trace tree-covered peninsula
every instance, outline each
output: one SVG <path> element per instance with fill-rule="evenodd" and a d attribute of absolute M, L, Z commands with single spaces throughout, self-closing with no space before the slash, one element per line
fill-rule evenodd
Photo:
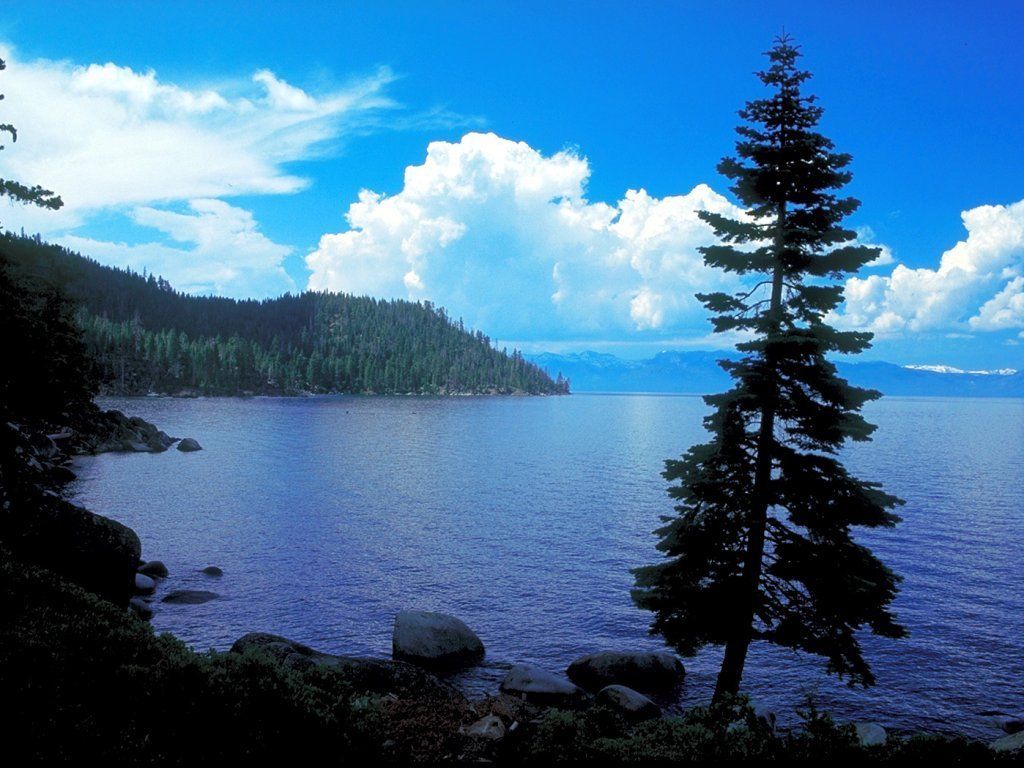
<path fill-rule="evenodd" d="M 554 379 L 515 351 L 497 350 L 481 331 L 472 332 L 433 304 L 311 292 L 260 301 L 189 295 L 176 290 L 162 278 L 104 266 L 88 258 L 36 238 L 4 234 L 0 246 L 11 271 L 22 280 L 63 293 L 76 305 L 75 319 L 83 330 L 87 352 L 95 364 L 101 394 L 134 395 L 151 393 L 220 395 L 321 393 L 430 394 L 567 394 L 568 382 L 559 376 Z"/>

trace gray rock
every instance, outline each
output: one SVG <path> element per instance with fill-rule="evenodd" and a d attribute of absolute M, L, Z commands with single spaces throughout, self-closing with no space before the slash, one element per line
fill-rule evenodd
<path fill-rule="evenodd" d="M 476 721 L 465 729 L 465 734 L 470 737 L 496 741 L 504 738 L 506 731 L 505 726 L 501 718 L 496 715 L 488 715 Z"/>
<path fill-rule="evenodd" d="M 175 590 L 162 598 L 162 602 L 172 604 L 185 604 L 192 605 L 205 603 L 219 597 L 219 595 L 213 592 L 201 590 Z"/>
<path fill-rule="evenodd" d="M 470 665 L 478 662 L 486 655 L 483 643 L 467 625 L 455 617 L 446 614 L 421 611 L 402 611 L 395 618 L 393 634 L 393 658 L 432 667 L 450 667 Z"/>
<path fill-rule="evenodd" d="M 996 727 L 1011 735 L 1019 732 L 1024 731 L 1024 715 L 1010 715 L 1003 713 L 996 713 L 991 716 L 991 720 Z"/>
<path fill-rule="evenodd" d="M 679 658 L 670 653 L 629 653 L 601 652 L 584 656 L 571 663 L 567 670 L 568 677 L 578 685 L 590 691 L 596 691 L 613 684 L 626 685 L 638 691 L 647 693 L 668 690 L 681 683 L 685 675 L 685 670 Z"/>
<path fill-rule="evenodd" d="M 142 573 L 136 573 L 135 578 L 135 591 L 139 594 L 147 595 L 151 594 L 155 591 L 156 585 L 155 581 L 148 576 Z"/>
<path fill-rule="evenodd" d="M 997 752 L 1006 753 L 1015 753 L 1024 750 L 1024 730 L 1019 732 L 1002 737 L 990 743 L 991 749 Z"/>
<path fill-rule="evenodd" d="M 661 710 L 651 699 L 632 689 L 621 685 L 614 684 L 601 689 L 597 695 L 597 701 L 618 710 L 631 719 L 640 720 L 657 718 L 661 716 Z"/>
<path fill-rule="evenodd" d="M 201 446 L 194 438 L 185 438 L 178 442 L 177 449 L 182 452 L 193 452 L 202 450 Z"/>
<path fill-rule="evenodd" d="M 118 410 L 102 411 L 93 417 L 88 427 L 77 433 L 73 441 L 73 450 L 78 453 L 131 452 L 164 452 L 176 441 L 150 423 L 138 417 L 128 417 Z"/>
<path fill-rule="evenodd" d="M 133 597 L 129 602 L 129 609 L 135 614 L 141 618 L 147 620 L 151 618 L 153 614 L 151 606 L 140 597 Z"/>
<path fill-rule="evenodd" d="M 584 691 L 565 678 L 529 664 L 517 664 L 510 668 L 500 686 L 502 691 L 519 696 L 533 703 L 548 705 L 575 705 L 584 698 Z"/>
<path fill-rule="evenodd" d="M 169 574 L 167 567 L 162 561 L 154 560 L 145 563 L 138 568 L 138 572 L 152 578 L 166 578 Z"/>
<path fill-rule="evenodd" d="M 216 577 L 221 577 L 223 574 L 223 570 L 216 566 L 207 566 L 200 571 L 207 576 Z"/>
<path fill-rule="evenodd" d="M 861 746 L 868 747 L 880 746 L 885 744 L 888 736 L 885 728 L 876 723 L 868 722 L 858 722 L 854 724 L 857 738 Z"/>

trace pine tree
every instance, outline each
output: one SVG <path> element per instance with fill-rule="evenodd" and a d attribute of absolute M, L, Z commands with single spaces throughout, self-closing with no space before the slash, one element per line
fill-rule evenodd
<path fill-rule="evenodd" d="M 0 178 L 0 197 L 7 197 L 12 201 L 57 211 L 63 204 L 61 198 L 52 192 L 37 185 L 29 186 L 15 180 Z M 9 123 L 0 124 L 0 134 L 8 134 L 13 142 L 17 142 L 17 129 Z M 0 59 L 0 71 L 6 70 L 6 62 Z M 6 148 L 0 145 L 0 151 Z M 5 97 L 0 94 L 0 101 Z"/>
<path fill-rule="evenodd" d="M 841 221 L 859 206 L 858 200 L 836 194 L 850 179 L 850 155 L 837 153 L 832 142 L 816 130 L 823 109 L 801 89 L 810 74 L 797 68 L 799 48 L 784 34 L 767 54 L 769 67 L 758 75 L 771 95 L 748 103 L 742 112 L 735 158 L 724 158 L 718 170 L 733 181 L 732 191 L 747 210 L 742 220 L 701 212 L 723 243 L 702 249 L 707 265 L 757 279 L 747 291 L 697 295 L 712 314 L 715 332 L 735 332 L 748 339 L 736 345 L 743 358 L 720 363 L 735 381 L 729 392 L 705 398 L 714 411 L 704 420 L 712 440 L 667 463 L 664 477 L 674 483 L 669 492 L 679 505 L 658 531 L 662 562 L 636 570 L 635 603 L 655 614 L 651 629 L 686 656 L 709 644 L 726 647 L 714 697 L 719 701 L 738 692 L 750 642 L 763 641 L 827 657 L 829 671 L 865 687 L 875 682 L 856 635 L 863 629 L 894 639 L 906 635 L 889 608 L 900 579 L 852 537 L 852 526 L 892 526 L 899 520 L 891 510 L 902 501 L 849 474 L 836 455 L 847 440 L 866 441 L 874 429 L 858 411 L 881 393 L 855 387 L 839 377 L 828 355 L 858 353 L 870 345 L 871 333 L 834 330 L 824 320 L 842 299 L 842 285 L 833 283 L 877 256 L 877 249 L 858 245 Z"/>

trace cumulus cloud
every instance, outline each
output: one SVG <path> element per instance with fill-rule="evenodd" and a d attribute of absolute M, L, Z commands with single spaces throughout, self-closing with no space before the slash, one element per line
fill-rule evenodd
<path fill-rule="evenodd" d="M 185 212 L 145 207 L 134 208 L 131 215 L 136 224 L 157 230 L 179 245 L 169 245 L 157 242 L 131 244 L 100 241 L 76 235 L 65 235 L 57 240 L 69 248 L 88 254 L 104 263 L 141 272 L 145 269 L 166 278 L 177 288 L 191 293 L 224 295 L 239 298 L 274 295 L 296 290 L 295 284 L 282 267 L 282 262 L 292 251 L 291 247 L 274 243 L 259 232 L 256 222 L 250 212 L 216 199 L 191 200 Z"/>
<path fill-rule="evenodd" d="M 696 248 L 714 241 L 712 230 L 697 218 L 697 209 L 739 215 L 738 209 L 704 184 L 684 195 L 656 198 L 641 190 L 630 190 L 614 204 L 588 200 L 585 187 L 591 171 L 587 159 L 569 150 L 546 156 L 526 144 L 490 134 L 469 133 L 458 142 L 432 142 L 423 164 L 406 168 L 403 189 L 390 197 L 365 189 L 347 211 L 348 230 L 324 236 L 306 261 L 312 272 L 309 288 L 434 301 L 466 321 L 501 338 L 522 340 L 572 336 L 596 338 L 636 331 L 663 335 L 686 326 L 705 332 L 706 324 L 694 291 L 735 287 L 735 278 L 707 268 Z"/>
<path fill-rule="evenodd" d="M 961 215 L 968 236 L 943 254 L 936 269 L 910 268 L 900 263 L 889 274 L 854 277 L 847 281 L 845 303 L 834 319 L 846 327 L 865 328 L 884 335 L 952 330 L 995 330 L 1024 327 L 1024 200 L 1010 205 L 984 205 L 965 211 Z"/>

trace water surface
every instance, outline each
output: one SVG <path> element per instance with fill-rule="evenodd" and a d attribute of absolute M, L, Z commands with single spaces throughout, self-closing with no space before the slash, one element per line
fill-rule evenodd
<path fill-rule="evenodd" d="M 559 398 L 478 397 L 470 398 L 359 397 L 105 400 L 104 405 L 142 416 L 175 436 L 197 438 L 205 449 L 198 453 L 107 455 L 78 461 L 77 502 L 132 526 L 142 538 L 144 557 L 166 561 L 172 576 L 160 589 L 212 588 L 224 597 L 202 606 L 158 606 L 152 623 L 200 649 L 228 647 L 242 633 L 259 630 L 281 634 L 331 653 L 389 656 L 393 615 L 404 607 L 452 612 L 473 627 L 487 645 L 488 663 L 456 681 L 472 692 L 494 691 L 508 663 L 533 662 L 558 671 L 580 654 L 605 649 L 662 649 L 646 632 L 650 616 L 632 607 L 630 569 L 655 558 L 653 529 L 670 509 L 661 464 L 702 438 L 703 401 L 693 396 L 577 395 Z M 807 694 L 839 717 L 876 720 L 891 727 L 994 735 L 979 710 L 1024 711 L 1024 562 L 1024 400 L 886 399 L 869 407 L 867 415 L 881 426 L 875 441 L 847 451 L 850 468 L 907 500 L 899 528 L 861 537 L 905 579 L 896 609 L 912 635 L 903 641 L 863 640 L 879 684 L 868 691 L 849 689 L 824 674 L 821 662 L 786 651 L 754 646 L 744 688 L 788 720 Z M 688 673 L 679 704 L 704 703 L 710 696 L 720 655 L 712 650 L 686 662 Z M 216 581 L 197 572 L 211 563 L 226 573 Z"/>

